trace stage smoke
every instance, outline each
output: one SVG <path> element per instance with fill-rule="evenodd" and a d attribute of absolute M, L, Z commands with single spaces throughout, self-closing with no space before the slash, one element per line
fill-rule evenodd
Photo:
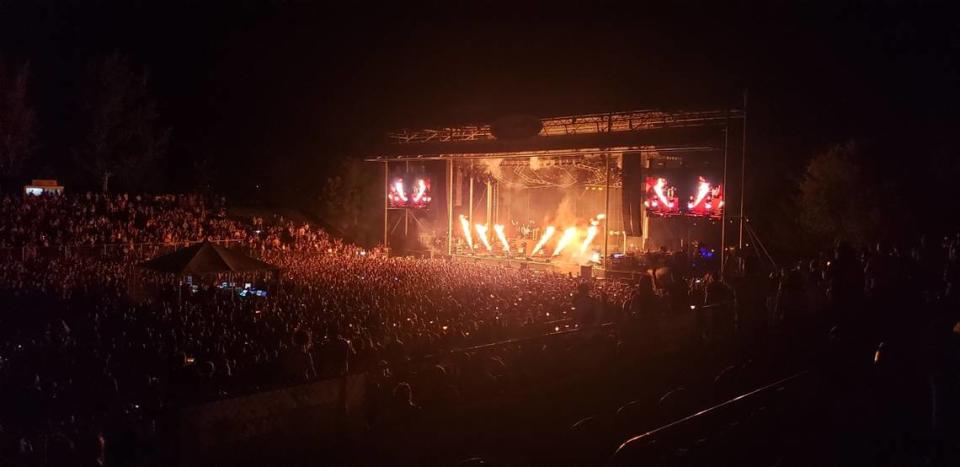
<path fill-rule="evenodd" d="M 481 160 L 484 165 L 491 176 L 495 179 L 500 180 L 502 177 L 501 163 L 503 159 L 501 158 L 494 158 L 492 159 L 483 159 Z"/>
<path fill-rule="evenodd" d="M 575 225 L 578 221 L 576 210 L 577 200 L 577 194 L 570 190 L 565 190 L 565 191 L 552 219 L 551 218 L 549 223 L 563 225 Z"/>

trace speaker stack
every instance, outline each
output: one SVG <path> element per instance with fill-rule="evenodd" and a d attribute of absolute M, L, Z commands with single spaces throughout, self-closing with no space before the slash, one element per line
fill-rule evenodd
<path fill-rule="evenodd" d="M 622 156 L 622 188 L 621 193 L 623 222 L 624 230 L 628 236 L 642 236 L 642 215 L 644 191 L 644 179 L 641 154 L 638 150 L 633 152 L 624 152 Z"/>

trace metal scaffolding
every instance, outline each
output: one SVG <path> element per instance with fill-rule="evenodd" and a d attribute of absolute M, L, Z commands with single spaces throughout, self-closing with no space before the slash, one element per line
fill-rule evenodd
<path fill-rule="evenodd" d="M 723 123 L 730 119 L 742 118 L 743 112 L 738 110 L 677 111 L 642 110 L 636 111 L 619 112 L 545 118 L 541 119 L 542 129 L 538 135 L 543 136 L 580 135 L 669 128 L 689 127 Z M 491 125 L 470 125 L 466 126 L 442 128 L 437 129 L 399 130 L 388 134 L 390 141 L 398 144 L 437 142 L 471 141 L 490 140 L 495 139 Z"/>

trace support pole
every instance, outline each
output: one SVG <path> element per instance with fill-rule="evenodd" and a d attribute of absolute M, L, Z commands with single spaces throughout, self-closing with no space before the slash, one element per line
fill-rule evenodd
<path fill-rule="evenodd" d="M 385 159 L 384 164 L 384 221 L 383 225 L 384 237 L 384 249 L 389 257 L 389 253 L 388 238 L 389 234 L 388 225 L 389 203 L 389 161 Z"/>
<path fill-rule="evenodd" d="M 486 211 L 485 224 L 489 230 L 491 226 L 492 222 L 493 204 L 493 188 L 492 181 L 488 178 L 486 185 L 486 204 L 487 206 Z"/>
<path fill-rule="evenodd" d="M 499 181 L 495 184 L 494 205 L 494 223 L 497 224 L 501 223 L 500 220 L 500 186 Z"/>
<path fill-rule="evenodd" d="M 726 232 L 727 228 L 726 219 L 726 209 L 721 209 L 721 238 L 720 261 L 720 279 L 723 280 L 725 276 L 726 256 Z M 728 156 L 729 124 L 728 126 L 728 119 L 723 131 L 724 133 L 723 171 L 722 180 L 724 190 L 727 190 L 727 178 Z"/>
<path fill-rule="evenodd" d="M 741 150 L 740 192 L 739 217 L 738 250 L 742 250 L 743 246 L 744 219 L 745 181 L 745 168 L 747 141 L 747 117 L 748 91 L 744 89 L 743 96 L 743 108 Z"/>
<path fill-rule="evenodd" d="M 610 231 L 609 230 L 609 223 L 610 215 L 609 211 L 610 203 L 610 158 L 609 151 L 604 152 L 605 174 L 605 201 L 603 225 L 604 235 L 602 264 L 605 269 L 608 262 L 608 247 Z"/>
<path fill-rule="evenodd" d="M 410 244 L 408 239 L 409 231 L 409 207 L 404 207 L 404 242 L 403 249 L 406 250 L 408 249 Z M 405 183 L 408 178 L 409 174 L 409 161 L 405 161 L 404 177 Z"/>
<path fill-rule="evenodd" d="M 474 180 L 473 163 L 471 160 L 470 167 L 469 193 L 468 212 L 468 228 L 473 230 L 473 212 L 474 190 Z"/>
<path fill-rule="evenodd" d="M 642 253 L 647 250 L 647 245 L 649 237 L 649 217 L 645 207 L 642 203 L 638 208 L 641 216 L 641 236 L 639 249 Z M 648 155 L 646 151 L 640 151 L 640 165 L 643 170 L 641 173 L 648 174 Z M 645 180 L 641 180 L 640 183 L 645 183 Z M 624 251 L 626 254 L 626 245 Z M 623 189 L 627 189 L 625 185 Z M 644 191 L 644 197 L 646 194 Z M 632 208 L 637 206 L 632 206 Z"/>
<path fill-rule="evenodd" d="M 448 256 L 452 256 L 453 251 L 452 235 L 453 227 L 453 162 L 451 159 L 447 159 L 447 176 L 446 180 L 447 186 L 447 209 L 448 219 L 447 242 L 447 252 Z"/>

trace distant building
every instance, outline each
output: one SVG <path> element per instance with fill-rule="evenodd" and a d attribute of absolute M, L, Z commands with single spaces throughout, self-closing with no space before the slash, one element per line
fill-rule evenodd
<path fill-rule="evenodd" d="M 33 179 L 30 184 L 26 185 L 24 188 L 24 195 L 35 195 L 37 196 L 45 194 L 53 193 L 58 195 L 63 193 L 64 187 L 58 184 L 57 180 L 43 179 Z"/>

